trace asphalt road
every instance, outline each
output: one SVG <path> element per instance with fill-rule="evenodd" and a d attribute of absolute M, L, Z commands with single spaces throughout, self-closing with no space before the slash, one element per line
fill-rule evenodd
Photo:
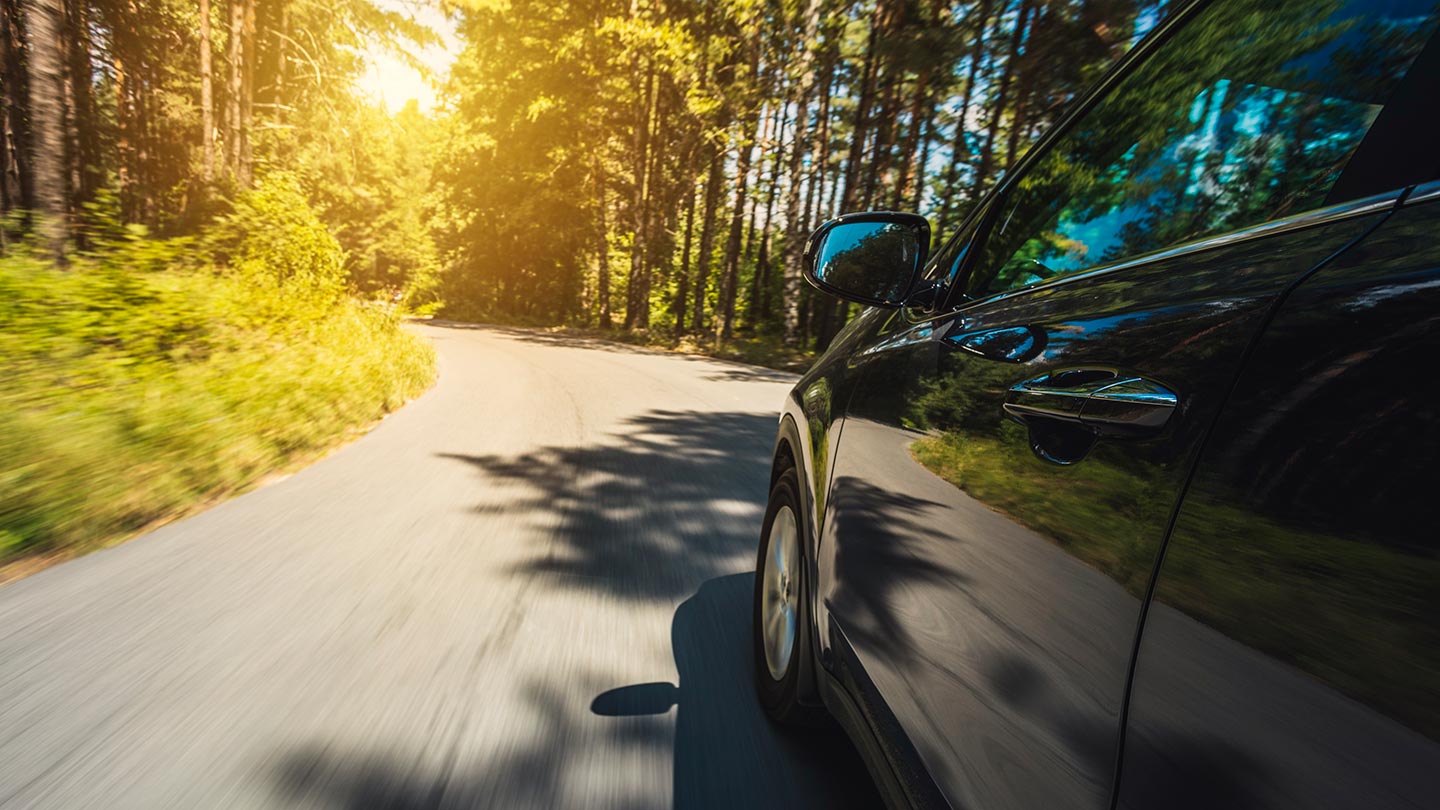
<path fill-rule="evenodd" d="M 425 327 L 441 354 L 438 386 L 353 444 L 295 475 L 143 537 L 0 588 L 0 808 L 326 808 L 398 810 L 459 807 L 776 808 L 873 806 L 879 801 L 853 749 L 833 735 L 784 735 L 764 720 L 750 688 L 749 598 L 776 414 L 792 376 L 743 366 L 516 330 Z"/>

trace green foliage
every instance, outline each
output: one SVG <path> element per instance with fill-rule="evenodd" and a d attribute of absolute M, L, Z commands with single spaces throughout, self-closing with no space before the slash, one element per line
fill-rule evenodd
<path fill-rule="evenodd" d="M 650 2 L 605 5 L 515 0 L 462 3 L 458 28 L 466 44 L 447 87 L 451 107 L 436 169 L 436 238 L 449 271 L 442 283 L 450 315 L 485 313 L 488 319 L 580 325 L 624 323 L 629 329 L 749 337 L 784 334 L 787 344 L 823 348 L 849 315 L 830 299 L 799 288 L 799 245 L 814 224 L 844 211 L 892 208 L 929 212 L 943 235 L 1058 114 L 1065 102 L 1121 54 L 1160 12 L 1145 0 L 1000 0 L 993 2 L 759 3 L 741 0 L 691 6 Z"/>
<path fill-rule="evenodd" d="M 206 235 L 205 245 L 210 255 L 257 284 L 308 293 L 326 302 L 340 293 L 345 279 L 344 251 L 309 205 L 296 177 L 287 173 L 276 172 L 265 176 L 255 189 L 241 194 L 235 202 L 233 212 L 219 219 Z"/>
<path fill-rule="evenodd" d="M 0 513 L 0 560 L 25 552 L 67 552 L 113 539 L 221 494 L 240 490 L 293 459 L 313 454 L 421 392 L 433 377 L 433 351 L 402 328 L 396 313 L 336 295 L 341 257 L 337 245 L 298 203 L 293 183 L 279 178 L 242 200 L 232 217 L 201 240 L 201 245 L 225 243 L 236 266 L 228 269 L 170 261 L 190 251 L 187 242 L 128 238 L 76 258 L 65 271 L 23 251 L 0 260 L 0 355 L 6 358 L 6 385 L 0 391 L 0 487 L 6 494 Z"/>
<path fill-rule="evenodd" d="M 405 12 L 368 0 L 210 3 L 208 42 L 194 0 L 156 0 L 138 3 L 68 2 L 56 45 L 64 56 L 65 129 L 53 139 L 68 162 L 63 197 L 73 215 L 66 269 L 54 267 L 23 241 L 34 220 L 32 157 L 37 138 L 34 110 L 25 108 L 29 56 L 16 62 L 13 135 L 5 149 L 20 182 L 9 185 L 0 217 L 0 348 L 5 370 L 0 413 L 0 560 L 35 551 L 65 553 L 119 536 L 246 485 L 292 460 L 314 453 L 418 393 L 433 376 L 433 351 L 402 329 L 399 314 L 437 307 L 440 260 L 429 227 L 429 192 L 435 121 L 411 108 L 394 117 L 356 91 L 366 51 L 432 44 L 439 38 Z M 202 56 L 209 49 L 210 109 L 202 109 Z M 25 41 L 24 15 L 16 13 L 16 42 L 30 55 L 43 44 Z M 247 24 L 232 30 L 231 11 L 244 14 Z"/>
<path fill-rule="evenodd" d="M 442 263 L 432 232 L 432 172 L 439 126 L 435 120 L 421 113 L 413 102 L 392 117 L 377 105 L 357 98 L 337 101 L 326 113 L 326 120 L 307 121 L 305 135 L 294 135 L 292 161 L 312 202 L 346 254 L 345 268 L 351 288 L 363 296 L 393 301 L 397 295 L 407 311 L 424 313 L 438 307 Z"/>

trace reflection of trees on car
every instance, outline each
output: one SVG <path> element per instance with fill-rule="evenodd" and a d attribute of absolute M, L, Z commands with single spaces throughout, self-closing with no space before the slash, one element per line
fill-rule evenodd
<path fill-rule="evenodd" d="M 1002 227 L 986 250 L 996 274 L 975 287 L 998 290 L 1150 252 L 1182 242 L 1318 207 L 1429 31 L 1429 27 L 1368 22 L 1360 6 L 1331 0 L 1324 2 L 1266 2 L 1239 12 L 1207 11 L 1142 66 L 1122 90 L 1104 100 L 1024 177 Z M 1417 17 L 1430 9 L 1415 2 Z"/>
<path fill-rule="evenodd" d="M 896 255 L 903 252 L 896 249 L 903 244 L 905 256 L 913 256 L 916 242 L 905 227 L 891 224 L 858 224 L 842 226 L 832 231 L 818 269 L 822 280 L 838 289 L 844 290 L 851 294 L 877 300 L 893 300 L 906 293 L 900 287 L 910 280 L 903 273 L 904 267 L 897 267 Z M 832 246 L 832 242 L 840 241 L 849 229 L 871 228 L 862 236 L 849 240 L 847 244 Z"/>
<path fill-rule="evenodd" d="M 1254 424 L 1255 443 L 1240 442 L 1226 453 L 1226 468 L 1253 469 L 1254 488 L 1241 492 L 1205 478 L 1195 483 L 1178 526 L 1188 539 L 1166 551 L 1162 601 L 1240 641 L 1431 734 L 1440 726 L 1440 712 L 1427 675 L 1386 663 L 1420 659 L 1440 670 L 1440 645 L 1428 617 L 1440 612 L 1434 587 L 1440 564 L 1429 551 L 1393 539 L 1415 537 L 1415 526 L 1427 521 L 1423 480 L 1403 474 L 1407 441 L 1424 443 L 1419 433 L 1396 430 L 1387 420 L 1400 413 L 1416 426 L 1440 421 L 1428 403 L 1385 383 L 1424 366 L 1433 346 L 1391 338 L 1407 327 L 1381 306 L 1355 309 L 1355 329 L 1380 331 L 1384 337 L 1336 357 L 1299 342 L 1283 351 L 1316 369 L 1313 376 L 1325 383 L 1273 413 L 1274 423 Z M 1102 441 L 1083 462 L 1062 470 L 1034 457 L 1025 427 L 1005 418 L 995 402 L 1017 375 L 1016 367 L 952 350 L 934 371 L 895 393 L 911 404 L 907 421 L 923 434 L 910 445 L 915 461 L 971 496 L 1021 523 L 1124 586 L 1133 595 L 1144 596 L 1154 562 L 1150 547 L 1136 541 L 1167 521 L 1173 505 L 1162 482 L 1173 470 L 1172 460 L 1116 451 Z M 1212 362 L 1212 342 L 1193 341 L 1171 353 L 1183 378 Z M 1372 525 L 1350 525 L 1342 508 L 1357 491 L 1367 491 Z M 1384 415 L 1375 421 L 1338 424 L 1314 418 L 1343 404 L 1347 409 Z M 1139 345 L 1164 337 L 1133 328 L 1130 334 Z M 1404 251 L 1404 246 L 1378 245 L 1376 255 Z M 1402 236 L 1412 241 L 1427 238 L 1413 231 Z M 1403 348 L 1385 353 L 1378 348 L 1393 343 Z"/>

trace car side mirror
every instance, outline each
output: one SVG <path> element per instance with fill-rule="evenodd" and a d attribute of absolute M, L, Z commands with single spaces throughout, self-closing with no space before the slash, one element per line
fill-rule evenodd
<path fill-rule="evenodd" d="M 810 237 L 806 246 L 803 264 L 805 278 L 816 288 L 847 300 L 874 306 L 893 308 L 903 305 L 910 294 L 928 253 L 930 240 L 930 226 L 926 218 L 913 214 L 889 212 L 869 212 L 842 216 L 824 223 Z"/>

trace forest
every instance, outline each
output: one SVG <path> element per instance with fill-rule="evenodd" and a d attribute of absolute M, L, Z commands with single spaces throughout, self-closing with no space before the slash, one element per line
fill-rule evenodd
<path fill-rule="evenodd" d="M 355 289 L 433 285 L 439 267 L 425 229 L 421 202 L 428 187 L 430 121 L 411 109 L 393 116 L 354 90 L 353 81 L 364 67 L 363 48 L 385 47 L 401 53 L 434 41 L 435 33 L 401 10 L 362 0 L 4 0 L 0 17 L 0 127 L 4 131 L 0 196 L 7 240 L 33 235 L 61 262 L 69 251 L 88 249 L 106 229 L 123 228 L 163 237 L 193 234 L 229 211 L 237 195 L 271 172 L 298 174 L 308 200 L 347 253 L 347 276 Z"/>
<path fill-rule="evenodd" d="M 363 0 L 3 0 L 0 17 L 0 370 L 0 582 L 12 560 L 55 559 L 114 541 L 249 487 L 276 471 L 321 454 L 425 390 L 435 377 L 433 349 L 405 329 L 400 315 L 434 305 L 440 263 L 424 219 L 433 123 L 412 105 L 393 114 L 355 89 L 368 50 L 381 47 L 407 54 L 437 36 L 406 13 Z"/>
<path fill-rule="evenodd" d="M 347 285 L 361 296 L 389 295 L 453 318 L 594 327 L 721 342 L 751 335 L 819 349 L 853 312 L 800 284 L 799 258 L 805 234 L 828 217 L 864 209 L 903 209 L 928 214 L 941 239 L 1077 95 L 1164 16 L 1165 4 L 1143 0 L 663 0 L 438 0 L 462 46 L 448 76 L 437 76 L 444 103 L 432 113 L 410 107 L 394 115 L 353 89 L 368 47 L 407 55 L 438 40 L 413 14 L 430 0 L 3 0 L 0 199 L 6 240 L 29 236 L 62 262 L 107 228 L 143 226 L 148 235 L 196 234 L 264 174 L 296 173 L 309 203 L 344 249 Z"/>
<path fill-rule="evenodd" d="M 584 329 L 623 339 L 797 366 L 823 349 L 855 310 L 800 283 L 801 248 L 810 229 L 841 212 L 893 208 L 927 214 L 942 240 L 1082 90 L 1166 15 L 1164 4 L 1125 0 L 272 0 L 0 0 L 0 358 L 7 382 L 0 395 L 0 560 L 66 552 L 138 531 L 327 449 L 425 390 L 435 376 L 433 350 L 404 326 L 407 317 Z M 380 53 L 432 83 L 438 102 L 391 105 L 363 86 Z M 449 57 L 440 71 L 424 58 L 440 47 Z"/>
<path fill-rule="evenodd" d="M 1165 4 L 1118 0 L 787 0 L 783 2 L 515 2 L 469 4 L 459 12 L 458 28 L 466 45 L 448 80 L 449 109 L 435 167 L 435 238 L 446 268 L 443 286 L 447 310 L 473 318 L 576 324 L 724 341 L 751 336 L 822 349 L 855 309 L 803 286 L 799 267 L 804 238 L 820 222 L 842 213 L 873 209 L 917 211 L 930 217 L 941 239 L 1085 88 L 1164 16 Z"/>

